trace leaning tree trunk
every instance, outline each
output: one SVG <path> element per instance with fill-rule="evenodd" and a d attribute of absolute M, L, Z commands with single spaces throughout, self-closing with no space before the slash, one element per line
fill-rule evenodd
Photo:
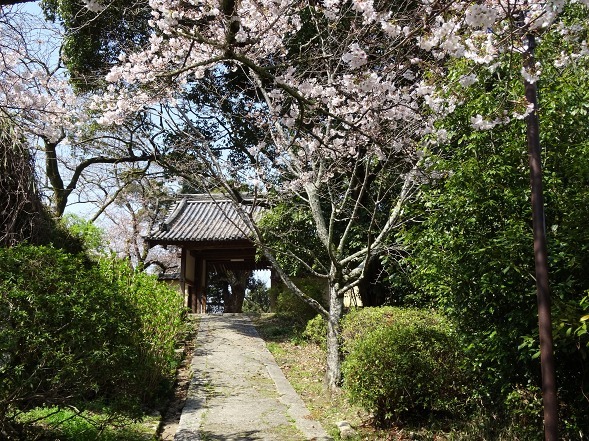
<path fill-rule="evenodd" d="M 341 382 L 341 372 L 340 335 L 341 320 L 343 313 L 343 298 L 338 295 L 338 284 L 330 281 L 329 292 L 329 313 L 327 325 L 327 357 L 326 384 L 328 391 L 332 392 L 338 389 Z"/>

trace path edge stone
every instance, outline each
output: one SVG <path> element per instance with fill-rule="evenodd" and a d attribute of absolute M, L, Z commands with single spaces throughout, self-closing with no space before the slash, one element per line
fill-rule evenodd
<path fill-rule="evenodd" d="M 332 441 L 323 427 L 320 422 L 311 419 L 310 413 L 304 402 L 292 386 L 276 362 L 273 356 L 266 346 L 249 317 L 247 317 L 256 335 L 263 344 L 264 360 L 267 370 L 275 385 L 280 396 L 279 400 L 288 407 L 288 414 L 294 421 L 297 428 L 306 437 L 310 440 L 319 441 Z"/>
<path fill-rule="evenodd" d="M 182 411 L 177 431 L 174 437 L 174 441 L 200 441 L 200 429 L 202 418 L 206 410 L 206 378 L 203 374 L 206 370 L 206 356 L 199 351 L 200 341 L 202 341 L 208 331 L 207 327 L 208 321 L 200 319 L 198 332 L 195 338 L 195 348 L 190 366 L 191 372 L 191 378 L 185 405 Z"/>

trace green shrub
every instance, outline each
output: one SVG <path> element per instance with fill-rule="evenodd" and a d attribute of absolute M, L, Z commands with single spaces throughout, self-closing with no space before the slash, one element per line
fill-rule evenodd
<path fill-rule="evenodd" d="M 380 307 L 353 309 L 342 319 L 342 331 L 343 347 L 345 352 L 349 352 L 352 347 L 370 333 L 381 328 L 394 325 L 401 326 L 408 326 L 417 321 L 434 327 L 441 326 L 448 326 L 446 320 L 440 315 L 426 309 L 400 308 L 386 306 Z"/>
<path fill-rule="evenodd" d="M 143 402 L 153 403 L 162 390 L 172 386 L 177 360 L 175 354 L 176 345 L 181 335 L 185 333 L 185 310 L 183 304 L 183 298 L 176 291 L 165 284 L 158 281 L 156 276 L 147 274 L 131 268 L 128 262 L 115 259 L 104 259 L 100 262 L 102 275 L 117 286 L 117 290 L 132 306 L 139 319 L 138 326 L 133 329 L 135 339 L 138 343 L 137 349 L 138 364 L 134 373 L 140 384 L 139 395 Z"/>
<path fill-rule="evenodd" d="M 95 255 L 105 252 L 105 243 L 104 232 L 92 222 L 78 215 L 73 214 L 65 214 L 58 222 L 57 227 L 65 230 L 71 237 L 79 243 L 85 252 Z"/>
<path fill-rule="evenodd" d="M 393 422 L 407 418 L 422 418 L 433 412 L 444 412 L 455 413 L 463 409 L 465 386 L 468 382 L 462 365 L 463 355 L 450 325 L 441 316 L 429 311 L 386 307 L 376 310 L 366 309 L 355 312 L 344 320 L 344 334 L 349 340 L 344 344 L 349 352 L 343 364 L 344 385 L 352 402 L 358 403 L 374 416 L 374 422 L 381 427 Z"/>
<path fill-rule="evenodd" d="M 142 406 L 154 404 L 159 386 L 172 380 L 173 344 L 181 326 L 182 307 L 175 292 L 157 284 L 152 277 L 134 272 L 123 263 L 114 261 L 98 265 L 81 256 L 75 256 L 53 248 L 21 245 L 8 249 L 0 247 L 0 430 L 9 433 L 15 430 L 15 416 L 18 412 L 45 405 L 65 406 L 80 405 L 89 400 L 100 400 L 108 403 L 113 411 L 135 416 L 140 415 Z"/>
<path fill-rule="evenodd" d="M 309 320 L 303 333 L 303 337 L 309 341 L 318 345 L 325 349 L 326 348 L 327 332 L 327 322 L 322 316 L 318 314 L 313 319 Z"/>
<path fill-rule="evenodd" d="M 538 388 L 529 385 L 527 386 L 516 386 L 507 396 L 505 402 L 505 414 L 508 416 L 506 424 L 512 431 L 518 433 L 519 437 L 523 439 L 543 439 L 543 422 L 542 391 Z"/>

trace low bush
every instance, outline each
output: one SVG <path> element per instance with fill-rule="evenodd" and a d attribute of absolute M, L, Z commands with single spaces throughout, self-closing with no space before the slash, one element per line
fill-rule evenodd
<path fill-rule="evenodd" d="M 542 393 L 541 389 L 529 385 L 523 386 L 517 385 L 511 392 L 507 394 L 504 411 L 505 415 L 505 426 L 510 428 L 511 431 L 517 433 L 520 439 L 543 439 L 543 420 Z"/>
<path fill-rule="evenodd" d="M 18 431 L 17 413 L 39 406 L 81 406 L 89 400 L 99 400 L 109 404 L 113 411 L 132 416 L 140 416 L 143 406 L 154 405 L 159 387 L 171 383 L 174 362 L 173 345 L 181 327 L 182 303 L 174 291 L 160 285 L 150 276 L 134 272 L 124 263 L 113 261 L 99 265 L 82 256 L 75 256 L 53 248 L 21 245 L 8 249 L 0 247 L 0 433 L 8 434 Z"/>
<path fill-rule="evenodd" d="M 359 341 L 363 339 L 366 335 L 374 331 L 394 324 L 400 326 L 409 325 L 417 320 L 419 323 L 426 323 L 434 327 L 448 325 L 446 320 L 440 315 L 426 309 L 406 308 L 399 308 L 385 306 L 381 307 L 371 307 L 367 308 L 353 309 L 346 315 L 342 321 L 342 330 L 343 348 L 346 353 Z"/>
<path fill-rule="evenodd" d="M 344 346 L 348 353 L 343 364 L 344 385 L 352 402 L 358 403 L 374 416 L 375 425 L 386 426 L 395 421 L 427 417 L 433 413 L 457 414 L 464 409 L 465 388 L 468 383 L 466 371 L 463 367 L 464 355 L 450 324 L 440 316 L 430 311 L 387 307 L 383 308 L 368 308 L 352 312 L 343 321 Z"/>
<path fill-rule="evenodd" d="M 327 322 L 322 316 L 318 314 L 313 319 L 309 320 L 303 333 L 303 337 L 309 341 L 318 345 L 324 349 L 326 349 L 327 341 Z"/>

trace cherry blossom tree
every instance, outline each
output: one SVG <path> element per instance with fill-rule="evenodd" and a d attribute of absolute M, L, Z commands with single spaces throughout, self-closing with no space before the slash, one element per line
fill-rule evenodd
<path fill-rule="evenodd" d="M 158 154 L 156 147 L 143 135 L 146 121 L 141 115 L 134 115 L 119 126 L 104 130 L 95 123 L 96 116 L 89 107 L 90 102 L 87 96 L 74 93 L 69 81 L 69 77 L 61 62 L 60 56 L 62 37 L 61 29 L 46 22 L 41 18 L 19 7 L 5 7 L 0 12 L 0 117 L 7 120 L 23 137 L 36 152 L 36 161 L 40 168 L 41 181 L 46 183 L 42 191 L 49 196 L 53 214 L 61 217 L 67 205 L 76 197 L 78 202 L 91 202 L 81 190 L 90 191 L 113 177 L 113 172 L 121 174 L 124 169 L 133 168 L 135 164 L 150 164 Z M 95 201 L 99 206 L 105 202 L 106 198 Z M 109 196 L 117 189 L 112 187 Z"/>
<path fill-rule="evenodd" d="M 159 174 L 153 173 L 147 173 L 143 170 L 137 170 L 133 177 L 127 176 L 121 177 L 125 184 L 119 183 L 114 185 L 120 190 L 113 198 L 112 206 L 102 212 L 95 213 L 93 221 L 102 214 L 104 219 L 101 224 L 105 226 L 106 237 L 109 243 L 109 248 L 121 258 L 126 259 L 134 266 L 150 272 L 156 271 L 160 273 L 171 271 L 177 272 L 179 268 L 178 248 L 170 247 L 165 249 L 160 246 L 149 248 L 143 237 L 155 228 L 157 224 L 164 220 L 173 201 L 173 192 L 169 186 L 167 180 Z M 106 188 L 105 193 L 110 191 Z"/>
<path fill-rule="evenodd" d="M 106 96 L 100 98 L 105 123 L 121 121 L 129 111 L 139 110 L 158 102 L 179 99 L 176 106 L 171 106 L 167 124 L 177 133 L 175 149 L 187 152 L 180 162 L 161 159 L 167 167 L 192 180 L 208 179 L 211 186 L 223 188 L 239 205 L 241 196 L 233 184 L 247 182 L 270 205 L 292 195 L 311 212 L 316 236 L 326 255 L 325 261 L 303 262 L 311 273 L 325 279 L 329 287 L 329 307 L 325 309 L 302 292 L 283 270 L 252 217 L 246 218 L 259 245 L 281 275 L 286 284 L 324 315 L 328 322 L 328 386 L 336 389 L 340 379 L 338 337 L 344 293 L 359 285 L 370 262 L 381 254 L 396 247 L 390 243 L 390 233 L 401 224 L 402 207 L 420 180 L 418 169 L 421 138 L 433 131 L 432 121 L 418 110 L 424 96 L 419 81 L 419 64 L 411 61 L 422 51 L 408 38 L 412 26 L 423 26 L 413 18 L 422 5 L 407 2 L 388 6 L 383 3 L 381 12 L 363 10 L 362 4 L 350 4 L 341 9 L 334 3 L 327 8 L 317 8 L 309 4 L 271 3 L 264 9 L 254 2 L 224 3 L 218 8 L 164 3 L 153 3 L 154 26 L 160 31 L 151 38 L 151 46 L 145 53 L 121 55 L 121 65 L 112 69 L 106 80 L 113 82 Z M 217 139 L 207 139 L 194 123 L 200 111 L 189 101 L 181 99 L 191 82 L 214 71 L 223 74 L 238 70 L 244 76 L 243 97 L 253 97 L 243 116 L 262 129 L 263 137 L 253 146 L 233 146 L 247 155 L 250 166 L 235 168 L 229 158 L 217 152 Z M 187 155 L 197 156 L 204 169 L 196 175 Z M 403 26 L 393 24 L 393 13 L 397 14 Z M 150 84 L 152 93 L 136 86 Z M 397 47 L 390 51 L 390 39 L 397 41 Z"/>
<path fill-rule="evenodd" d="M 569 12 L 586 7 L 586 0 L 487 0 L 483 2 L 420 0 L 413 1 L 325 0 L 321 2 L 274 0 L 151 0 L 153 32 L 144 51 L 122 51 L 105 80 L 111 84 L 104 95 L 96 96 L 92 103 L 96 115 L 89 114 L 85 97 L 69 93 L 67 80 L 23 44 L 35 40 L 15 28 L 15 21 L 6 19 L 8 8 L 3 10 L 0 108 L 13 124 L 44 140 L 48 176 L 56 193 L 68 196 L 89 166 L 153 158 L 191 180 L 226 189 L 239 207 L 244 199 L 238 191 L 245 182 L 270 206 L 292 197 L 311 212 L 314 233 L 323 250 L 320 261 L 299 260 L 309 271 L 327 279 L 330 290 L 329 310 L 307 298 L 329 320 L 328 385 L 334 389 L 339 379 L 338 329 L 342 294 L 360 283 L 372 258 L 396 250 L 390 234 L 402 221 L 403 204 L 422 180 L 421 163 L 431 143 L 444 142 L 445 132 L 437 129 L 436 119 L 452 111 L 460 101 L 460 90 L 478 81 L 479 71 L 494 72 L 500 57 L 510 57 L 530 92 L 541 78 L 542 67 L 533 59 L 532 48 L 548 28 L 561 31 L 564 49 L 553 63 L 567 66 L 587 55 L 586 24 L 571 21 Z M 89 154 L 80 134 L 96 116 L 105 127 L 114 124 L 121 127 L 147 108 L 167 111 L 149 115 L 147 123 L 162 122 L 160 135 L 142 132 L 145 149 L 128 144 L 128 156 Z M 220 93 L 219 99 L 242 99 L 241 118 L 257 128 L 254 142 L 243 143 L 231 135 L 232 114 L 214 115 L 185 97 L 192 85 L 210 75 L 238 75 L 241 81 L 230 97 Z M 534 126 L 539 111 L 534 92 L 471 117 L 472 127 L 486 131 L 524 117 Z M 59 147 L 84 149 L 84 168 L 71 167 L 70 185 L 51 177 Z M 227 124 L 227 146 L 248 159 L 247 166 L 224 153 L 218 136 L 213 136 L 198 123 L 204 118 L 216 118 L 217 125 Z M 247 218 L 256 240 L 289 286 L 306 298 L 281 268 L 274 252 L 267 244 L 254 219 Z M 464 75 L 448 78 L 446 64 L 455 62 L 465 64 Z M 168 141 L 173 142 L 178 160 L 155 154 Z M 110 5 L 109 1 L 84 1 L 87 10 L 99 13 Z M 557 439 L 554 431 L 546 438 Z"/>
<path fill-rule="evenodd" d="M 120 54 L 120 63 L 106 77 L 111 84 L 106 94 L 97 99 L 105 124 L 122 122 L 127 114 L 166 101 L 176 116 L 169 118 L 183 136 L 187 153 L 206 159 L 206 177 L 220 177 L 226 191 L 241 201 L 231 184 L 238 175 L 268 199 L 295 194 L 311 211 L 316 234 L 328 257 L 321 270 L 330 287 L 329 312 L 315 305 L 329 320 L 328 383 L 335 388 L 339 378 L 336 338 L 343 292 L 359 283 L 371 258 L 392 247 L 386 240 L 401 220 L 402 206 L 420 180 L 420 158 L 432 142 L 444 142 L 445 131 L 436 129 L 436 119 L 454 110 L 461 97 L 453 92 L 477 81 L 477 71 L 495 69 L 497 58 L 508 53 L 522 61 L 515 63 L 528 85 L 537 82 L 542 66 L 523 62 L 531 36 L 541 36 L 544 29 L 560 26 L 574 48 L 565 52 L 557 62 L 565 63 L 587 53 L 582 31 L 568 26 L 561 18 L 566 10 L 584 6 L 574 1 L 488 0 L 482 3 L 435 1 L 382 2 L 370 0 L 327 0 L 320 2 L 260 0 L 187 1 L 151 0 L 153 33 L 148 47 L 142 52 Z M 217 152 L 215 141 L 207 138 L 194 123 L 198 116 L 182 97 L 192 83 L 211 73 L 240 72 L 244 79 L 242 97 L 254 97 L 246 116 L 265 133 L 256 145 L 246 149 L 251 166 L 237 170 Z M 523 96 L 506 110 L 500 103 L 486 115 L 472 115 L 472 126 L 487 130 L 516 118 L 524 118 L 536 111 L 534 104 Z M 453 59 L 465 62 L 471 70 L 459 78 L 446 78 L 445 64 Z M 360 218 L 367 231 L 361 239 L 351 237 Z M 272 250 L 264 248 L 261 234 L 255 233 L 268 258 L 273 261 Z M 191 172 L 177 163 L 176 170 L 188 176 Z M 284 272 L 285 282 L 297 291 Z M 314 265 L 308 269 L 320 273 Z"/>

